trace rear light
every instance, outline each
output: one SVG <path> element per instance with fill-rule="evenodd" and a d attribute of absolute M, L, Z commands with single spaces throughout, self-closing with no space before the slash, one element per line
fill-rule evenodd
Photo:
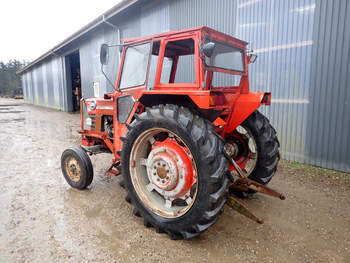
<path fill-rule="evenodd" d="M 214 107 L 215 105 L 215 95 L 211 95 L 209 99 L 209 103 L 210 107 Z"/>
<path fill-rule="evenodd" d="M 264 95 L 261 101 L 261 103 L 267 105 L 271 105 L 271 94 L 270 92 L 266 92 L 265 94 L 264 92 Z"/>
<path fill-rule="evenodd" d="M 212 107 L 225 105 L 226 104 L 226 100 L 224 95 L 221 93 L 213 93 L 210 95 L 209 104 Z"/>

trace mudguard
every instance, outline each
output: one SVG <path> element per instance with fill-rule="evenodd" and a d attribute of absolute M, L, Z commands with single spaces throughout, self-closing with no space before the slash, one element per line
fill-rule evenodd
<path fill-rule="evenodd" d="M 252 92 L 247 94 L 240 94 L 233 102 L 231 115 L 228 120 L 225 129 L 224 133 L 230 133 L 234 130 L 245 120 L 257 109 L 263 104 L 270 105 L 271 93 L 259 92 Z"/>

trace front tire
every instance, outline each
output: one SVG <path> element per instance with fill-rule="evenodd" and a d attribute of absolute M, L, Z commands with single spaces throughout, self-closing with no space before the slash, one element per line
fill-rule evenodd
<path fill-rule="evenodd" d="M 61 158 L 61 169 L 65 179 L 70 186 L 77 189 L 82 190 L 86 188 L 86 187 L 90 185 L 93 179 L 93 167 L 90 159 L 86 152 L 80 147 L 70 147 L 63 152 Z"/>
<path fill-rule="evenodd" d="M 135 120 L 128 127 L 129 131 L 124 139 L 121 156 L 122 173 L 128 194 L 126 200 L 131 202 L 134 206 L 134 214 L 143 217 L 145 226 L 153 226 L 160 233 L 165 232 L 173 239 L 186 239 L 196 237 L 215 223 L 225 203 L 228 186 L 228 179 L 225 173 L 227 169 L 227 161 L 224 156 L 222 139 L 215 133 L 212 125 L 183 107 L 178 107 L 174 105 L 162 105 L 154 107 L 139 115 L 135 116 Z M 180 164 L 184 164 L 180 170 L 175 167 Z M 170 160 L 174 157 L 174 161 Z M 186 188 L 186 184 L 190 186 Z"/>

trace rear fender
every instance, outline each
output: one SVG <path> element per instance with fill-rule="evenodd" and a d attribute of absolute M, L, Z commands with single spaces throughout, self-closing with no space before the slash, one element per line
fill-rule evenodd
<path fill-rule="evenodd" d="M 271 93 L 257 92 L 255 93 L 251 92 L 247 94 L 240 94 L 237 99 L 233 103 L 233 109 L 230 116 L 224 131 L 225 134 L 231 133 L 233 131 L 253 113 L 257 109 L 263 104 L 270 105 Z"/>

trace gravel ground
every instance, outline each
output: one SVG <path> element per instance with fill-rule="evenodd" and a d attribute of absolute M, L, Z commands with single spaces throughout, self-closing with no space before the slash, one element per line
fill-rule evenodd
<path fill-rule="evenodd" d="M 258 194 L 252 199 L 242 201 L 266 222 L 261 226 L 245 218 L 227 207 L 217 223 L 198 238 L 185 241 L 171 241 L 166 234 L 158 234 L 151 228 L 144 228 L 142 219 L 133 216 L 131 206 L 124 201 L 125 191 L 118 184 L 120 177 L 107 177 L 104 173 L 111 161 L 111 156 L 107 154 L 92 157 L 95 175 L 93 183 L 87 190 L 81 191 L 70 188 L 63 178 L 60 168 L 60 156 L 64 149 L 73 145 L 79 145 L 79 137 L 76 132 L 79 128 L 79 115 L 61 112 L 24 104 L 20 101 L 0 99 L 0 233 L 0 250 L 1 262 L 178 262 L 350 262 L 350 175 L 293 163 L 281 162 L 278 172 L 270 186 L 284 193 L 288 199 L 283 201 Z"/>

